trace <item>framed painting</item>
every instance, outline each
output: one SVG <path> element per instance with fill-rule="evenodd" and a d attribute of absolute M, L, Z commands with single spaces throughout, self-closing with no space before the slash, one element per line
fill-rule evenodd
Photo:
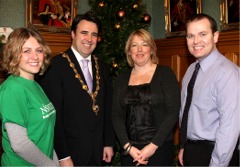
<path fill-rule="evenodd" d="M 78 0 L 26 0 L 26 26 L 29 27 L 34 28 L 40 31 L 61 32 L 70 32 L 70 28 L 72 20 L 75 16 L 77 14 Z"/>
<path fill-rule="evenodd" d="M 239 5 L 239 0 L 220 0 L 220 17 L 221 27 L 221 31 L 234 30 L 239 30 L 240 22 Z"/>
<path fill-rule="evenodd" d="M 185 34 L 185 24 L 189 17 L 194 14 L 199 13 L 201 13 L 202 9 L 202 1 L 200 0 L 164 0 L 164 7 L 165 27 L 165 36 L 167 37 L 180 36 L 184 36 Z"/>

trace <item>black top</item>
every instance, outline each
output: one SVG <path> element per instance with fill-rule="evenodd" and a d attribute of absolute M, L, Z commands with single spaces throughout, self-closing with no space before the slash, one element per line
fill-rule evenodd
<path fill-rule="evenodd" d="M 128 86 L 124 96 L 124 101 L 126 105 L 127 114 L 127 118 L 126 127 L 129 139 L 131 143 L 142 144 L 149 144 L 156 132 L 156 122 L 154 116 L 154 114 L 151 107 L 151 89 L 150 84 L 141 84 L 143 85 L 129 86 Z"/>
<path fill-rule="evenodd" d="M 160 147 L 167 141 L 173 140 L 174 127 L 177 121 L 180 108 L 180 91 L 179 87 L 178 82 L 171 68 L 164 66 L 158 65 L 155 71 L 151 81 L 149 84 L 136 86 L 130 86 L 128 85 L 131 72 L 131 69 L 119 75 L 115 82 L 114 89 L 112 111 L 112 120 L 114 128 L 121 145 L 122 146 L 131 141 L 132 137 L 128 137 L 132 135 L 132 133 L 129 135 L 128 131 L 131 126 L 126 126 L 126 122 L 134 122 L 128 119 L 130 114 L 128 113 L 134 112 L 139 109 L 139 111 L 144 109 L 144 114 L 148 112 L 149 115 L 153 114 L 154 119 L 150 118 L 149 120 L 144 117 L 147 121 L 152 123 L 151 124 L 147 126 L 148 130 L 148 135 L 143 135 L 145 126 L 137 126 L 137 131 L 135 135 L 142 136 L 137 138 L 141 140 L 143 139 L 149 140 Z M 137 99 L 136 96 L 141 96 L 141 98 Z M 156 131 L 153 132 L 154 127 L 156 127 Z M 136 89 L 144 89 L 140 91 Z M 126 96 L 126 92 L 130 93 Z M 143 121 L 137 121 L 138 123 Z M 157 125 L 155 126 L 153 122 Z M 129 90 L 134 89 L 136 90 Z"/>

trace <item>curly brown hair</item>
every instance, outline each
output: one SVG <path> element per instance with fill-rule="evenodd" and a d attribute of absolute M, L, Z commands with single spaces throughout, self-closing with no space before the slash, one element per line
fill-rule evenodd
<path fill-rule="evenodd" d="M 25 28 L 17 28 L 9 35 L 7 41 L 4 45 L 2 50 L 1 59 L 2 61 L 1 66 L 2 70 L 6 71 L 8 74 L 12 74 L 18 76 L 20 75 L 18 68 L 21 56 L 22 48 L 26 41 L 31 37 L 35 38 L 42 48 L 43 48 L 44 58 L 43 64 L 39 72 L 39 75 L 42 75 L 46 70 L 50 63 L 51 54 L 51 50 L 37 30 Z"/>

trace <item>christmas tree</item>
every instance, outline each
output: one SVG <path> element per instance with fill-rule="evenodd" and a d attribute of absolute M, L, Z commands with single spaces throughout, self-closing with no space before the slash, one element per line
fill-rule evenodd
<path fill-rule="evenodd" d="M 122 70 L 127 69 L 128 66 L 126 62 L 126 57 L 124 52 L 125 46 L 125 42 L 132 31 L 142 28 L 147 29 L 149 26 L 151 19 L 150 15 L 147 14 L 146 9 L 146 5 L 140 0 L 90 0 L 89 3 L 92 9 L 98 16 L 101 21 L 102 25 L 98 40 L 98 45 L 94 52 L 98 57 L 110 65 L 111 67 L 112 74 L 116 76 Z"/>

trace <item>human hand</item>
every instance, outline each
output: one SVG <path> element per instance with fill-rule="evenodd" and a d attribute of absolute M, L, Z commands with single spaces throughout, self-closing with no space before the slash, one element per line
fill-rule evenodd
<path fill-rule="evenodd" d="M 179 163 L 183 166 L 184 166 L 183 161 L 183 157 L 184 149 L 182 149 L 184 148 L 180 149 L 178 155 Z"/>
<path fill-rule="evenodd" d="M 70 157 L 59 161 L 59 165 L 65 167 L 74 167 L 74 165 L 72 159 Z"/>
<path fill-rule="evenodd" d="M 144 160 L 139 160 L 138 157 L 140 155 L 141 151 L 137 148 L 133 146 L 132 146 L 129 152 L 129 155 L 133 158 L 133 162 L 137 162 L 136 166 L 137 164 L 138 166 L 138 161 L 142 162 L 141 163 L 141 164 L 145 164 L 145 165 L 149 162 Z"/>
<path fill-rule="evenodd" d="M 148 163 L 148 159 L 143 160 L 145 159 L 139 159 L 136 165 L 136 166 L 143 165 L 147 165 Z"/>
<path fill-rule="evenodd" d="M 114 154 L 113 148 L 111 147 L 104 147 L 103 154 L 103 161 L 107 162 L 107 163 L 111 162 L 111 160 Z"/>
<path fill-rule="evenodd" d="M 151 143 L 147 145 L 141 150 L 141 152 L 138 156 L 138 165 L 142 164 L 143 161 L 144 163 L 149 160 L 147 159 L 152 156 L 155 152 L 157 150 L 158 146 L 152 143 Z"/>

